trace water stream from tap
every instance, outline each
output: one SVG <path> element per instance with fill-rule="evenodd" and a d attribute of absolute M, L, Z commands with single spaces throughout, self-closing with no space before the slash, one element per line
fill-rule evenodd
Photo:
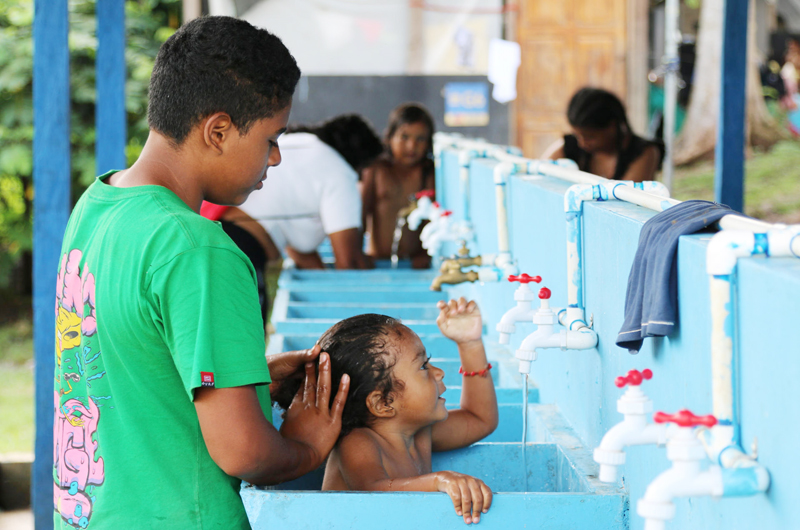
<path fill-rule="evenodd" d="M 523 413 L 522 452 L 522 456 L 524 480 L 524 492 L 528 492 L 528 477 L 527 454 L 527 443 L 528 421 L 528 396 L 529 374 L 524 374 L 523 391 Z"/>
<path fill-rule="evenodd" d="M 391 261 L 391 268 L 395 270 L 398 266 L 399 261 L 398 254 L 399 243 L 401 238 L 403 229 L 406 224 L 406 218 L 401 216 L 397 220 L 396 225 L 393 236 L 392 248 Z"/>

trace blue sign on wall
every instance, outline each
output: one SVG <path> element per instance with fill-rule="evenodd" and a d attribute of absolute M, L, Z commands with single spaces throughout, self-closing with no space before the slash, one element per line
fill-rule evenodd
<path fill-rule="evenodd" d="M 444 122 L 448 127 L 471 126 L 486 126 L 489 122 L 489 94 L 488 83 L 482 82 L 455 82 L 446 84 L 444 89 L 445 109 Z"/>

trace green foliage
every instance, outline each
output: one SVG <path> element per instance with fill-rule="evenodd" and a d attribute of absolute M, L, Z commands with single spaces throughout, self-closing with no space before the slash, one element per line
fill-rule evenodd
<path fill-rule="evenodd" d="M 769 153 L 755 152 L 745 162 L 745 213 L 770 222 L 781 222 L 789 224 L 800 222 L 800 188 L 797 184 L 800 174 L 800 143 L 794 140 L 778 142 Z M 695 199 L 714 200 L 714 165 L 711 160 L 676 169 L 673 197 L 682 200 Z"/>
<path fill-rule="evenodd" d="M 1 0 L 0 5 L 0 289 L 8 285 L 11 269 L 22 254 L 32 248 L 31 234 L 33 189 L 32 172 L 33 113 L 32 96 L 33 56 L 32 27 L 34 12 L 33 0 Z M 77 199 L 95 177 L 95 61 L 97 45 L 96 33 L 95 2 L 90 0 L 69 0 L 70 19 L 69 48 L 70 52 L 71 144 L 71 170 L 73 199 Z M 128 115 L 128 144 L 126 149 L 127 163 L 132 164 L 140 153 L 148 132 L 146 116 L 148 82 L 159 46 L 175 31 L 179 23 L 180 0 L 127 0 L 126 5 L 126 108 Z"/>

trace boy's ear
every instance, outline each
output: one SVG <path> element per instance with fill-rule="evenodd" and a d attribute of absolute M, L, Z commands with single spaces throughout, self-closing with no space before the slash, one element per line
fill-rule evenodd
<path fill-rule="evenodd" d="M 366 399 L 366 404 L 369 411 L 374 417 L 386 419 L 394 417 L 397 411 L 384 399 L 382 392 L 375 390 L 368 395 Z"/>
<path fill-rule="evenodd" d="M 218 154 L 222 154 L 224 143 L 229 140 L 236 130 L 229 115 L 224 112 L 219 112 L 210 116 L 204 120 L 202 132 L 205 145 L 211 148 Z"/>

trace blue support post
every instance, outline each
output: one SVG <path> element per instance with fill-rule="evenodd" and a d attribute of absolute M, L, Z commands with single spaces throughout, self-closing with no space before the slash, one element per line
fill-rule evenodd
<path fill-rule="evenodd" d="M 744 203 L 744 159 L 747 55 L 748 0 L 725 0 L 723 27 L 723 45 L 721 65 L 720 115 L 715 154 L 715 200 L 743 213 Z"/>
<path fill-rule="evenodd" d="M 98 46 L 96 60 L 96 174 L 102 174 L 112 169 L 126 169 L 125 147 L 126 143 L 126 120 L 125 97 L 126 66 L 125 57 L 125 11 L 124 0 L 98 0 L 96 6 Z"/>
<path fill-rule="evenodd" d="M 32 482 L 32 501 L 36 530 L 47 530 L 53 528 L 53 452 L 55 333 L 55 289 L 61 245 L 70 210 L 70 147 L 69 128 L 70 106 L 68 28 L 68 3 L 63 0 L 35 0 L 34 28 L 33 94 L 34 104 L 33 176 L 35 193 L 33 209 L 33 286 L 36 426 L 35 449 Z"/>

